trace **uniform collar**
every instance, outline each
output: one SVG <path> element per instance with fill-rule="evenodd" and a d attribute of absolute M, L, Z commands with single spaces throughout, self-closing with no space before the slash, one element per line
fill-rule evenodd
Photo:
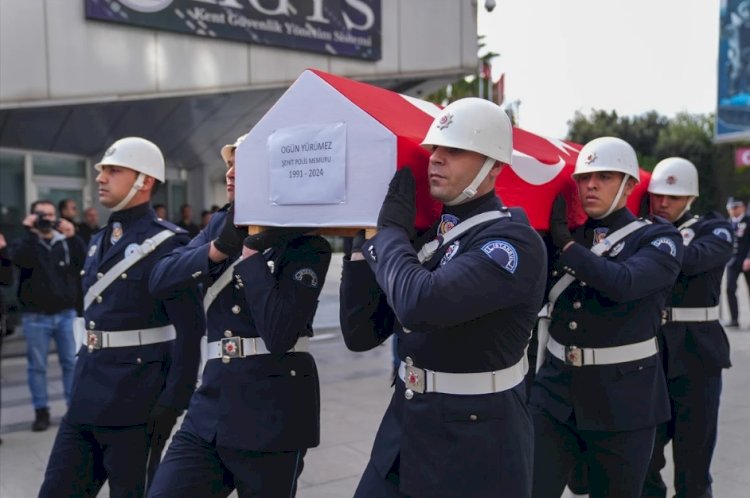
<path fill-rule="evenodd" d="M 688 211 L 680 218 L 673 223 L 674 227 L 679 227 L 690 219 L 694 216 Z"/>
<path fill-rule="evenodd" d="M 148 202 L 145 202 L 141 204 L 127 209 L 114 212 L 110 215 L 108 223 L 119 222 L 123 224 L 128 224 L 142 217 L 149 212 L 154 212 Z"/>
<path fill-rule="evenodd" d="M 605 227 L 613 229 L 617 229 L 625 225 L 636 218 L 628 209 L 626 206 L 615 211 L 603 219 L 598 219 L 588 218 L 585 224 L 587 228 L 594 228 Z"/>
<path fill-rule="evenodd" d="M 503 207 L 501 200 L 497 196 L 494 190 L 482 196 L 471 200 L 468 202 L 453 206 L 444 206 L 442 214 L 448 214 L 457 217 L 459 220 L 463 220 L 477 213 L 488 211 L 495 209 L 499 209 Z"/>

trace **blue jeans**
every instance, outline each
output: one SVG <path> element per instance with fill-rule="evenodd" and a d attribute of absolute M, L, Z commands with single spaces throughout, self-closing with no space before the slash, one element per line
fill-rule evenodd
<path fill-rule="evenodd" d="M 32 313 L 22 313 L 22 328 L 27 345 L 28 379 L 34 409 L 48 408 L 48 399 L 46 373 L 50 341 L 53 337 L 57 346 L 58 355 L 63 374 L 63 384 L 66 401 L 69 404 L 77 349 L 74 338 L 73 323 L 76 316 L 75 310 L 71 309 L 54 314 Z"/>

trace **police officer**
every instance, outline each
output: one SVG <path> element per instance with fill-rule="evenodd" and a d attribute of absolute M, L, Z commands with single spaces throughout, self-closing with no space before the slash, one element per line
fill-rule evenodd
<path fill-rule="evenodd" d="M 156 299 L 148 292 L 148 277 L 160 257 L 188 242 L 186 233 L 168 221 L 157 218 L 150 206 L 152 192 L 165 176 L 164 158 L 156 144 L 139 137 L 126 137 L 115 142 L 96 165 L 99 201 L 112 211 L 107 227 L 93 235 L 82 272 L 85 310 L 81 325 L 85 327 L 84 345 L 78 353 L 69 408 L 61 423 L 51 454 L 40 496 L 95 496 L 105 481 L 109 480 L 110 496 L 143 496 L 149 459 L 152 473 L 178 415 L 186 406 L 194 387 L 199 358 L 199 345 L 204 319 L 196 305 L 199 296 L 195 285 L 165 299 Z"/>
<path fill-rule="evenodd" d="M 547 256 L 542 242 L 520 210 L 508 210 L 495 193 L 495 181 L 503 166 L 511 162 L 512 130 L 509 118 L 497 105 L 483 99 L 467 98 L 450 103 L 434 120 L 422 144 L 432 147 L 427 178 L 431 196 L 444 204 L 441 218 L 414 247 L 415 179 L 407 167 L 396 172 L 378 217 L 379 232 L 344 264 L 341 288 L 341 326 L 348 348 L 360 351 L 371 349 L 396 332 L 401 362 L 392 400 L 383 418 L 367 465 L 356 492 L 355 497 L 413 496 L 418 497 L 449 497 L 530 496 L 533 436 L 523 380 L 528 367 L 525 350 L 544 294 Z"/>
<path fill-rule="evenodd" d="M 582 206 L 588 217 L 584 225 L 571 234 L 568 225 L 564 201 L 559 197 L 553 209 L 550 231 L 554 244 L 559 252 L 553 273 L 558 279 L 550 291 L 548 307 L 552 311 L 548 340 L 542 340 L 544 360 L 536 376 L 531 398 L 535 431 L 534 466 L 534 498 L 559 498 L 571 469 L 579 459 L 588 465 L 591 497 L 640 497 L 653 443 L 655 427 L 669 418 L 669 406 L 656 338 L 665 301 L 679 271 L 682 254 L 681 238 L 675 228 L 663 220 L 637 220 L 624 205 L 640 176 L 635 152 L 625 141 L 611 137 L 602 137 L 587 143 L 579 153 L 574 174 Z"/>
<path fill-rule="evenodd" d="M 180 248 L 159 263 L 151 277 L 151 289 L 164 298 L 198 281 L 203 284 L 207 323 L 207 351 L 201 385 L 193 396 L 181 429 L 176 433 L 149 493 L 149 497 L 226 496 L 236 487 L 240 497 L 294 497 L 306 450 L 319 444 L 319 386 L 315 361 L 308 351 L 313 318 L 330 260 L 330 245 L 320 236 L 303 236 L 300 229 L 273 229 L 248 237 L 246 228 L 234 226 L 235 170 L 235 150 L 245 136 L 220 151 L 227 166 L 226 176 L 228 204 L 212 216 L 208 225 L 184 248 Z"/>
<path fill-rule="evenodd" d="M 734 233 L 734 245 L 733 254 L 726 267 L 726 288 L 727 300 L 730 311 L 730 321 L 725 325 L 736 329 L 739 325 L 738 319 L 739 315 L 737 296 L 737 281 L 740 274 L 744 276 L 749 290 L 750 288 L 750 216 L 747 215 L 745 203 L 741 200 L 730 197 L 726 205 L 729 216 L 729 220 Z"/>
<path fill-rule="evenodd" d="M 718 408 L 722 384 L 722 369 L 730 367 L 728 340 L 718 319 L 723 268 L 732 255 L 731 225 L 715 211 L 699 218 L 690 214 L 690 205 L 699 194 L 698 172 L 692 163 L 683 158 L 673 157 L 659 162 L 653 172 L 648 188 L 652 213 L 671 222 L 680 232 L 685 246 L 681 272 L 670 296 L 661 335 L 662 355 L 666 370 L 672 415 L 671 421 L 657 428 L 654 450 L 642 497 L 665 498 L 667 490 L 659 472 L 665 466 L 664 447 L 672 440 L 675 497 L 712 497 L 710 465 L 717 437 Z"/>

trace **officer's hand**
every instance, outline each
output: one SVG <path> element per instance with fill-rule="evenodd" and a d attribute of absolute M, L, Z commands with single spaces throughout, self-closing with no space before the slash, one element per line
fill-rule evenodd
<path fill-rule="evenodd" d="M 228 209 L 224 225 L 217 239 L 214 240 L 213 244 L 216 249 L 227 256 L 231 256 L 241 250 L 243 241 L 247 234 L 247 229 L 244 227 L 236 227 L 234 224 L 234 205 L 232 202 Z"/>
<path fill-rule="evenodd" d="M 150 412 L 147 429 L 149 437 L 153 440 L 155 438 L 160 438 L 167 439 L 169 436 L 173 428 L 180 413 L 180 411 L 174 408 L 157 404 L 156 404 Z"/>
<path fill-rule="evenodd" d="M 363 260 L 364 258 L 362 254 L 362 247 L 365 241 L 365 230 L 358 230 L 354 237 L 347 237 L 344 241 L 344 255 L 345 259 L 353 261 Z"/>
<path fill-rule="evenodd" d="M 248 249 L 260 252 L 271 247 L 280 247 L 285 245 L 292 240 L 303 235 L 308 232 L 314 230 L 314 228 L 308 227 L 272 227 L 253 235 L 247 236 L 244 240 L 244 247 Z"/>
<path fill-rule="evenodd" d="M 747 272 L 750 271 L 750 258 L 746 259 L 744 259 L 742 265 L 742 270 L 743 272 Z"/>
<path fill-rule="evenodd" d="M 414 227 L 416 215 L 415 196 L 415 181 L 411 170 L 407 167 L 403 167 L 396 172 L 391 181 L 385 198 L 378 217 L 377 224 L 378 228 L 393 226 L 403 228 L 407 233 L 411 241 L 415 238 L 415 229 Z"/>
<path fill-rule="evenodd" d="M 568 226 L 566 202 L 560 193 L 555 199 L 553 205 L 550 220 L 550 234 L 554 245 L 561 251 L 565 249 L 568 243 L 572 242 L 573 238 Z"/>

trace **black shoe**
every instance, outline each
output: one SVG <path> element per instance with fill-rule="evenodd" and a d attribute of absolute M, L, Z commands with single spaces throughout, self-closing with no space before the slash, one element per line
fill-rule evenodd
<path fill-rule="evenodd" d="M 32 425 L 31 431 L 38 432 L 45 431 L 49 428 L 50 424 L 50 416 L 48 408 L 44 408 L 40 409 L 35 409 L 35 419 Z"/>
<path fill-rule="evenodd" d="M 735 328 L 739 328 L 739 323 L 736 321 L 732 321 L 725 323 L 724 327 Z"/>

